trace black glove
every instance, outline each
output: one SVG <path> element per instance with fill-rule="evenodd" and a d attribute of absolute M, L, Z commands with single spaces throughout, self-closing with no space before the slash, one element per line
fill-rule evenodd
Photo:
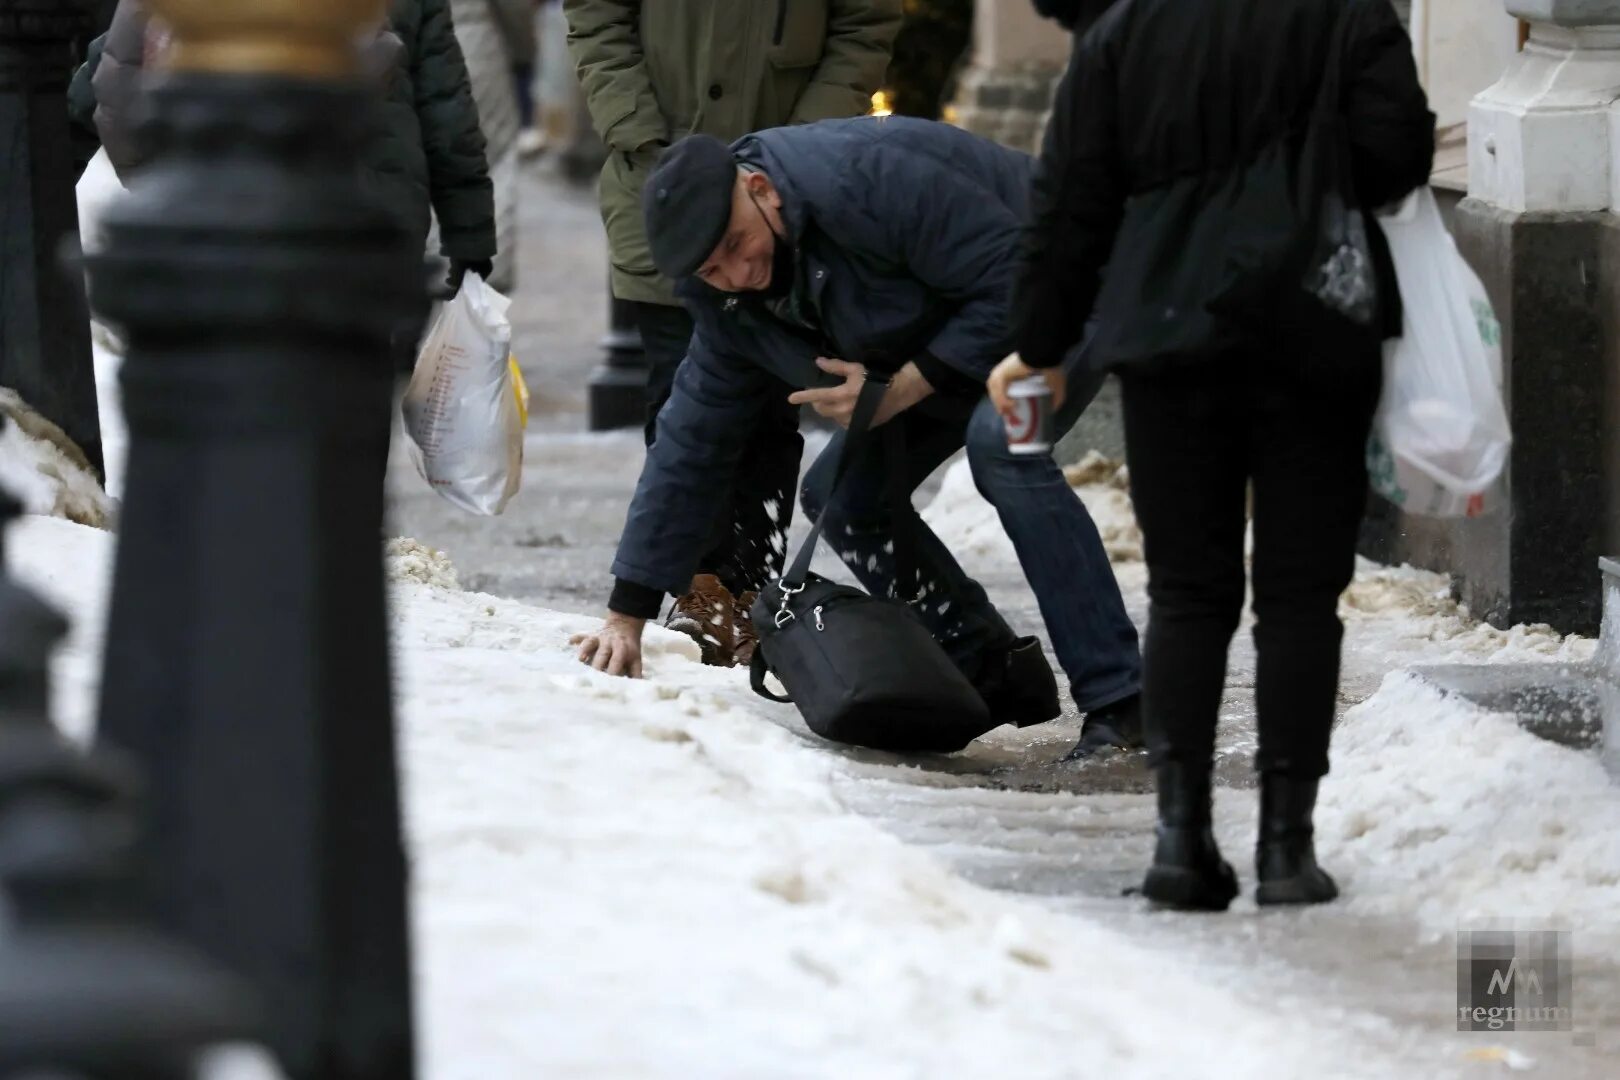
<path fill-rule="evenodd" d="M 493 269 L 493 264 L 491 259 L 465 261 L 452 258 L 450 262 L 447 283 L 450 292 L 453 296 L 460 288 L 465 276 L 469 271 L 477 273 L 487 281 Z"/>

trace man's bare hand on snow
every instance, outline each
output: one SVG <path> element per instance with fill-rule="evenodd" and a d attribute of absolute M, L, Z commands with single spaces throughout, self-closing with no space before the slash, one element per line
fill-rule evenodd
<path fill-rule="evenodd" d="M 846 379 L 840 386 L 797 391 L 789 396 L 789 403 L 797 405 L 809 405 L 820 415 L 848 429 L 867 375 L 863 365 L 825 357 L 815 360 L 821 370 Z M 915 365 L 908 363 L 893 376 L 872 422 L 873 427 L 879 426 L 932 394 L 933 388 Z"/>
<path fill-rule="evenodd" d="M 641 641 L 646 620 L 613 612 L 608 615 L 602 627 L 593 633 L 575 634 L 569 644 L 578 646 L 578 660 L 610 675 L 640 678 L 643 674 Z"/>

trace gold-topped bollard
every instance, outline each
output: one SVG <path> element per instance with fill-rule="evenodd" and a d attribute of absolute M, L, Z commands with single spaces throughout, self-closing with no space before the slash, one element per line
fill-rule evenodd
<path fill-rule="evenodd" d="M 106 217 L 107 249 L 91 260 L 92 306 L 123 329 L 129 352 L 121 375 L 131 440 L 103 674 L 99 738 L 135 756 L 150 778 L 154 909 L 162 926 L 251 982 L 265 1003 L 267 1042 L 289 1080 L 411 1080 L 414 1074 L 411 968 L 381 553 L 383 497 L 394 373 L 389 342 L 400 328 L 422 323 L 427 303 L 423 252 L 406 227 L 361 188 L 359 152 L 375 132 L 373 91 L 358 78 L 358 47 L 383 20 L 381 0 L 149 0 L 173 37 L 152 89 L 146 137 L 153 161 Z"/>
<path fill-rule="evenodd" d="M 168 26 L 175 40 L 163 63 L 169 70 L 240 75 L 273 75 L 333 81 L 354 75 L 359 68 L 355 43 L 366 30 L 380 25 L 387 15 L 384 0 L 150 0 L 151 11 Z"/>

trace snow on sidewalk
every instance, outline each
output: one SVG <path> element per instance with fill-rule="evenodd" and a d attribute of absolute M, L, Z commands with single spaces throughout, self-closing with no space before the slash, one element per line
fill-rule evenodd
<path fill-rule="evenodd" d="M 651 631 L 645 681 L 612 680 L 578 666 L 566 638 L 595 622 L 459 590 L 447 559 L 418 543 L 389 544 L 408 824 L 412 851 L 425 1075 L 440 1080 L 566 1077 L 930 1077 L 940 1075 L 1273 1077 L 1408 1073 L 1353 1041 L 1356 1022 L 1322 1025 L 1315 999 L 1264 1000 L 1218 983 L 1180 955 L 1031 899 L 981 890 L 841 805 L 833 788 L 849 764 L 777 723 L 734 673 L 700 667 L 687 639 Z M 1346 885 L 1344 899 L 1315 918 L 1400 915 L 1436 937 L 1485 915 L 1538 916 L 1580 929 L 1586 949 L 1614 943 L 1612 899 L 1620 879 L 1620 801 L 1593 757 L 1544 742 L 1396 671 L 1340 723 L 1318 823 L 1322 856 Z M 1386 669 L 1443 658 L 1584 660 L 1591 644 L 1534 628 L 1503 632 L 1475 624 L 1448 599 L 1443 577 L 1365 565 L 1346 598 L 1350 662 Z M 56 660 L 58 719 L 80 737 L 91 729 L 111 536 L 59 520 L 29 517 L 11 531 L 14 568 L 74 613 L 75 632 Z M 1081 491 L 1118 543 L 1120 579 L 1133 594 L 1142 584 L 1123 490 L 1108 482 Z M 949 529 L 989 509 L 966 498 L 958 469 L 929 513 Z M 1254 794 L 1223 790 L 1216 810 L 1223 835 L 1253 836 Z"/>
<path fill-rule="evenodd" d="M 1334 730 L 1331 775 L 1324 781 L 1317 819 L 1319 854 L 1346 887 L 1339 908 L 1372 915 L 1405 915 L 1436 937 L 1489 917 L 1544 919 L 1545 925 L 1578 927 L 1588 947 L 1620 943 L 1613 902 L 1620 884 L 1620 795 L 1595 754 L 1578 752 L 1527 734 L 1510 716 L 1491 714 L 1443 693 L 1407 672 L 1413 666 L 1449 663 L 1589 662 L 1596 642 L 1536 625 L 1499 629 L 1473 619 L 1452 597 L 1449 579 L 1438 573 L 1359 561 L 1355 579 L 1342 598 L 1346 675 L 1370 678 L 1379 691 L 1349 710 Z M 1146 588 L 1140 541 L 1124 474 L 1097 458 L 1070 471 L 1108 549 L 1129 604 Z M 986 565 L 1016 566 L 1016 556 L 991 507 L 977 494 L 965 461 L 949 466 L 938 495 L 923 515 L 948 544 Z M 1245 851 L 1254 833 L 1258 802 L 1251 791 L 1218 793 L 1218 827 L 1232 852 Z M 1249 647 L 1243 630 L 1233 651 Z"/>
<path fill-rule="evenodd" d="M 53 515 L 98 528 L 110 527 L 116 515 L 114 503 L 104 493 L 82 449 L 55 424 L 36 411 L 12 389 L 0 388 L 0 487 L 29 513 Z"/>
<path fill-rule="evenodd" d="M 1303 1006 L 1245 1000 L 1100 926 L 1017 897 L 983 891 L 839 805 L 829 784 L 841 761 L 765 718 L 733 673 L 700 667 L 689 642 L 661 631 L 650 635 L 647 681 L 612 680 L 579 667 L 566 638 L 594 621 L 424 583 L 449 580 L 432 552 L 395 544 L 390 555 L 426 1070 L 436 1080 L 572 1077 L 929 1077 L 942 1075 L 1247 1077 L 1317 1075 L 1329 1061 L 1336 1075 L 1391 1075 L 1393 1067 L 1311 1021 Z M 30 517 L 11 531 L 15 572 L 73 612 L 75 633 L 56 663 L 58 719 L 80 737 L 90 729 L 111 536 L 61 521 Z"/>

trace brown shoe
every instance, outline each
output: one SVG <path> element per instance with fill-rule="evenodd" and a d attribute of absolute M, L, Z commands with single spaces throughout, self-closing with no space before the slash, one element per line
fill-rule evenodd
<path fill-rule="evenodd" d="M 689 592 L 677 600 L 665 623 L 666 627 L 691 637 L 700 646 L 703 664 L 725 667 L 735 666 L 738 662 L 735 652 L 735 600 L 714 574 L 698 574 L 692 581 Z"/>
<path fill-rule="evenodd" d="M 756 591 L 749 591 L 736 598 L 733 617 L 734 632 L 733 637 L 734 642 L 733 653 L 737 664 L 744 666 L 750 665 L 757 645 L 757 635 L 751 616 L 751 609 L 758 595 Z"/>

